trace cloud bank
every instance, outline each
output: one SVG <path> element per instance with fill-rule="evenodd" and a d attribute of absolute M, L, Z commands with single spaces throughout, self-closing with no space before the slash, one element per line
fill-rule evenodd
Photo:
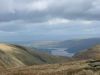
<path fill-rule="evenodd" d="M 76 1 L 70 0 L 60 0 L 62 1 L 54 0 L 8 0 L 0 0 L 0 41 L 16 40 L 30 40 L 28 39 L 35 40 L 62 40 L 76 38 L 99 37 L 100 23 L 100 0 L 74 0 Z M 58 37 L 60 38 L 57 38 Z"/>

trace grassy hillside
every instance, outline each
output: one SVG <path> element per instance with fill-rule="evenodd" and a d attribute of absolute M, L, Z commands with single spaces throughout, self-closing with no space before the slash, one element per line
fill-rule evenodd
<path fill-rule="evenodd" d="M 23 46 L 7 44 L 0 44 L 0 74 L 5 75 L 100 75 L 100 45 L 96 45 L 96 46 L 83 51 L 76 54 L 73 58 L 74 59 L 73 61 L 69 61 L 65 62 L 66 60 L 66 58 L 62 57 L 58 57 L 49 55 L 44 53 L 38 52 L 36 52 L 32 50 L 29 48 L 23 47 Z M 56 63 L 54 64 L 45 64 L 47 63 Z M 82 60 L 77 60 L 77 59 L 81 59 Z M 94 60 L 89 60 L 92 59 Z M 39 65 L 34 65 L 37 64 Z"/>
<path fill-rule="evenodd" d="M 77 59 L 82 59 L 80 60 L 85 59 L 96 59 L 100 60 L 100 45 L 97 45 L 93 47 L 79 52 L 74 55 L 76 56 L 72 56 Z"/>
<path fill-rule="evenodd" d="M 67 59 L 63 57 L 53 56 L 46 54 L 47 53 L 38 52 L 32 49 L 17 45 L 9 44 L 0 44 L 0 66 L 7 68 L 15 67 L 28 66 L 34 65 L 37 64 L 42 64 L 51 63 L 49 64 L 53 63 L 62 62 L 67 60 Z"/>
<path fill-rule="evenodd" d="M 91 68 L 88 64 L 90 64 L 86 61 L 72 61 L 74 62 L 70 62 L 59 64 L 51 64 L 53 65 L 49 64 L 45 65 L 40 65 L 28 67 L 24 67 L 19 69 L 20 68 L 9 69 L 0 73 L 2 73 L 2 75 L 100 75 L 100 69 Z"/>

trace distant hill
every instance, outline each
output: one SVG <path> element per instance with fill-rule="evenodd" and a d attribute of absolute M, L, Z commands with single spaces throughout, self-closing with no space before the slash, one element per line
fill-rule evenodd
<path fill-rule="evenodd" d="M 53 47 L 57 45 L 60 41 L 34 41 L 32 45 L 33 46 L 39 48 L 44 48 Z"/>
<path fill-rule="evenodd" d="M 84 50 L 79 52 L 74 55 L 73 58 L 82 60 L 85 59 L 95 59 L 93 60 L 97 59 L 95 60 L 100 60 L 100 45 L 95 45 L 97 46 Z"/>
<path fill-rule="evenodd" d="M 53 47 L 62 48 L 67 48 L 67 50 L 66 51 L 70 53 L 76 53 L 80 51 L 85 49 L 90 48 L 93 46 L 100 44 L 100 38 L 90 38 L 86 39 L 81 39 L 69 40 L 63 41 L 56 44 L 57 45 Z"/>
<path fill-rule="evenodd" d="M 49 64 L 54 63 L 66 61 L 68 60 L 64 57 L 54 56 L 52 56 L 50 55 L 45 53 L 39 52 L 34 49 L 28 48 L 22 46 L 11 44 L 0 44 L 0 66 L 7 68 L 15 67 L 28 66 L 29 66 L 37 64 L 42 64 L 51 63 Z"/>
<path fill-rule="evenodd" d="M 91 48 L 93 46 L 100 44 L 100 38 L 88 38 L 86 39 L 76 39 L 61 41 L 39 41 L 41 42 L 37 41 L 39 42 L 35 42 L 31 45 L 33 46 L 40 50 L 41 51 L 48 52 L 50 55 L 55 48 L 56 48 L 60 49 L 58 48 L 65 48 L 65 51 L 68 53 L 73 53 L 74 54 L 85 49 Z M 54 49 L 53 50 L 53 48 L 54 48 Z M 67 56 L 67 55 L 66 54 L 66 56 Z"/>

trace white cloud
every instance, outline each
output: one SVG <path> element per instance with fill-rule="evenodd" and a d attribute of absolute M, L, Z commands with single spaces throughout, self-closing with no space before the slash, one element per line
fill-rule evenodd
<path fill-rule="evenodd" d="M 70 20 L 61 18 L 55 18 L 48 20 L 48 22 L 47 23 L 51 25 L 58 24 L 65 24 L 70 22 Z"/>
<path fill-rule="evenodd" d="M 84 20 L 80 22 L 84 23 L 83 24 L 87 25 L 91 25 L 93 22 L 94 21 Z"/>
<path fill-rule="evenodd" d="M 33 1 L 33 2 L 29 4 L 29 9 L 31 10 L 35 10 L 39 11 L 46 10 L 48 7 L 48 2 L 43 0 L 41 1 Z"/>

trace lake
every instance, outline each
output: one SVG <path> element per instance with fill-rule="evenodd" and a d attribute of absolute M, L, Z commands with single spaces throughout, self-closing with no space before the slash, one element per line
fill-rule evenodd
<path fill-rule="evenodd" d="M 68 53 L 66 48 L 52 48 L 51 54 L 53 55 L 62 56 L 66 56 L 70 57 L 74 55 L 73 53 Z"/>

